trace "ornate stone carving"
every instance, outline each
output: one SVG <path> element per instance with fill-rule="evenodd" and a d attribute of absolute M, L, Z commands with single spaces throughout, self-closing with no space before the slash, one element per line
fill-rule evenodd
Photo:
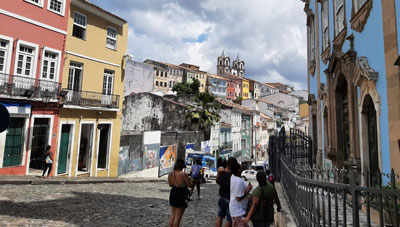
<path fill-rule="evenodd" d="M 378 78 L 378 72 L 377 72 L 369 66 L 368 60 L 367 57 L 357 57 L 356 62 L 356 67 L 353 80 L 354 84 L 360 86 L 362 78 L 363 77 L 369 81 L 376 81 Z"/>
<path fill-rule="evenodd" d="M 347 32 L 347 28 L 345 27 L 334 39 L 333 41 L 334 49 L 338 49 L 341 50 L 344 42 L 346 38 Z"/>
<path fill-rule="evenodd" d="M 329 46 L 322 52 L 321 57 L 321 58 L 324 64 L 327 64 L 328 59 L 329 61 L 330 55 L 330 46 Z"/>
<path fill-rule="evenodd" d="M 372 0 L 367 0 L 361 8 L 355 13 L 354 12 L 355 10 L 353 5 L 352 13 L 352 17 L 350 21 L 351 27 L 354 30 L 358 32 L 362 32 L 364 28 L 371 11 L 372 7 Z"/>

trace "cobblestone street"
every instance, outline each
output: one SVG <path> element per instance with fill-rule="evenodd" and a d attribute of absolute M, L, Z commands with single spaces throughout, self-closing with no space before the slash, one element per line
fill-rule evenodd
<path fill-rule="evenodd" d="M 166 182 L 156 182 L 152 183 L 125 183 L 103 184 L 59 185 L 0 185 L 0 226 L 167 226 L 170 213 L 170 208 L 168 199 L 170 190 Z M 191 201 L 184 215 L 181 226 L 213 226 L 217 213 L 217 202 L 218 186 L 214 183 L 202 184 L 202 200 Z"/>

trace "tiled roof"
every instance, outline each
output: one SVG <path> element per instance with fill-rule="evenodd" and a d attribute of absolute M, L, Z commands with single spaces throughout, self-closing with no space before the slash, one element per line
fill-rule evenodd
<path fill-rule="evenodd" d="M 266 85 L 269 85 L 275 87 L 275 88 L 280 87 L 289 87 L 287 85 L 280 83 L 266 83 Z"/>
<path fill-rule="evenodd" d="M 255 111 L 255 109 L 250 109 L 252 108 L 245 107 L 241 105 L 228 101 L 225 100 L 220 98 L 217 98 L 217 101 L 221 103 L 221 104 L 226 106 L 231 107 L 242 110 L 247 111 Z"/>
<path fill-rule="evenodd" d="M 110 15 L 124 22 L 125 23 L 127 23 L 127 21 L 121 17 L 118 16 L 108 11 L 93 3 L 88 0 L 78 0 L 89 5 Z"/>
<path fill-rule="evenodd" d="M 208 74 L 208 77 L 211 77 L 224 80 L 226 80 L 228 79 L 221 76 L 213 74 Z"/>

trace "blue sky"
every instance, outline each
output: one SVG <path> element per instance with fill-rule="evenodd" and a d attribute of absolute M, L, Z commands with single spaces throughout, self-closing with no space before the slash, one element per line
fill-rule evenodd
<path fill-rule="evenodd" d="M 298 89 L 306 89 L 306 19 L 303 9 L 305 4 L 299 0 L 155 0 L 89 0 L 92 2 L 126 19 L 129 25 L 128 53 L 133 55 L 135 61 L 143 61 L 147 58 L 179 65 L 184 62 L 199 65 L 202 70 L 212 73 L 216 73 L 217 58 L 225 49 L 225 54 L 234 59 L 240 54 L 240 58 L 246 62 L 246 77 L 263 82 L 279 82 L 289 84 Z"/>

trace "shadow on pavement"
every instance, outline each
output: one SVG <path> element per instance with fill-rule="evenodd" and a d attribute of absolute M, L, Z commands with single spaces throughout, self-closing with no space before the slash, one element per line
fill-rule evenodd
<path fill-rule="evenodd" d="M 165 226 L 169 219 L 170 211 L 168 200 L 157 198 L 138 198 L 130 196 L 117 195 L 97 193 L 77 192 L 71 192 L 75 196 L 60 199 L 26 202 L 0 201 L 0 215 L 6 215 L 20 218 L 43 219 L 66 222 L 70 224 L 96 226 L 147 226 L 151 223 L 152 226 Z"/>

